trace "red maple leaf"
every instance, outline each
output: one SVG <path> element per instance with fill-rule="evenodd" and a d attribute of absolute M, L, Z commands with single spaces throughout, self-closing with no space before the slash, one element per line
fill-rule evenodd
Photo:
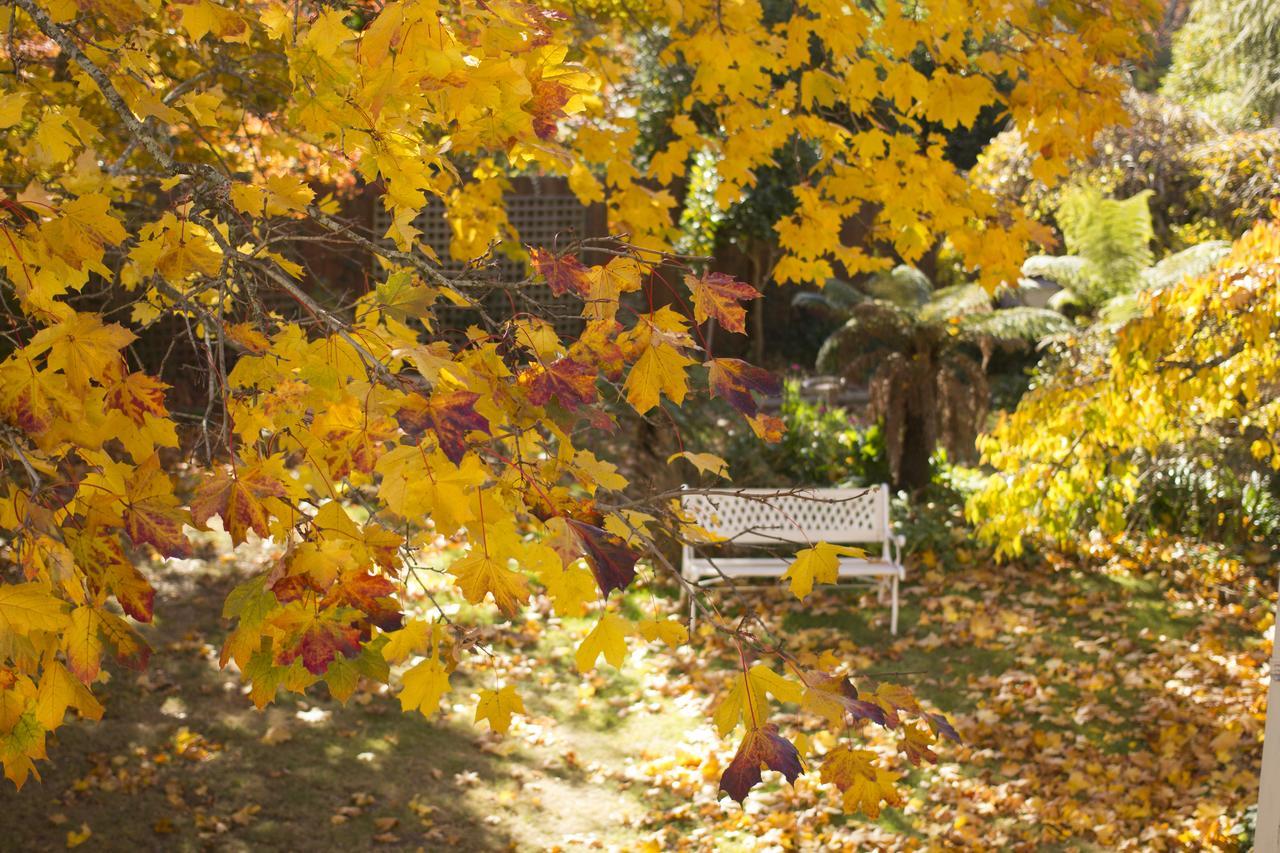
<path fill-rule="evenodd" d="M 731 406 L 750 419 L 758 413 L 758 405 L 753 394 L 777 395 L 782 387 L 776 376 L 770 372 L 736 358 L 713 358 L 706 362 L 709 372 L 709 382 L 712 395 L 722 398 Z"/>
<path fill-rule="evenodd" d="M 557 256 L 542 249 L 532 248 L 530 254 L 535 271 L 543 276 L 555 296 L 560 296 L 572 291 L 583 297 L 590 296 L 591 287 L 586 268 L 577 258 L 571 255 Z"/>
<path fill-rule="evenodd" d="M 591 405 L 597 398 L 596 381 L 599 371 L 593 367 L 566 357 L 558 359 L 547 366 L 535 365 L 520 375 L 519 382 L 528 387 L 528 399 L 535 405 L 543 406 L 554 396 L 568 411 L 574 411 L 582 406 Z"/>
<path fill-rule="evenodd" d="M 925 712 L 924 716 L 931 729 L 935 734 L 940 735 L 956 743 L 960 743 L 961 739 L 957 731 L 946 717 L 945 715 L 939 713 Z"/>
<path fill-rule="evenodd" d="M 355 627 L 333 621 L 318 619 L 310 624 L 301 634 L 294 645 L 283 648 L 277 653 L 276 660 L 277 665 L 287 665 L 300 656 L 305 668 L 313 675 L 323 675 L 332 661 L 340 655 L 349 658 L 357 656 L 360 651 L 360 633 Z"/>
<path fill-rule="evenodd" d="M 598 586 L 604 598 L 614 589 L 625 589 L 635 577 L 635 563 L 640 557 L 617 536 L 593 525 L 570 518 L 565 521 L 582 542 Z"/>
<path fill-rule="evenodd" d="M 751 789 L 762 780 L 761 770 L 763 766 L 782 773 L 788 781 L 793 783 L 803 769 L 797 749 L 790 742 L 778 734 L 776 726 L 768 724 L 748 730 L 732 762 L 722 775 L 719 788 L 741 804 Z"/>
<path fill-rule="evenodd" d="M 462 389 L 445 392 L 437 392 L 426 398 L 419 395 L 411 395 L 407 403 L 398 410 L 395 416 L 402 429 L 413 438 L 418 439 L 428 428 L 434 433 L 442 451 L 451 462 L 458 465 L 468 448 L 466 437 L 469 432 L 476 431 L 488 433 L 490 429 L 489 421 L 475 410 L 475 402 L 481 398 L 479 394 Z"/>
<path fill-rule="evenodd" d="M 300 600 L 309 593 L 321 591 L 308 572 L 286 575 L 270 585 L 271 591 L 279 602 L 284 603 Z"/>
<path fill-rule="evenodd" d="M 533 116 L 533 129 L 540 139 L 546 140 L 555 136 L 558 121 L 567 116 L 563 109 L 572 94 L 563 84 L 552 81 L 540 80 L 533 83 L 533 97 L 530 103 L 530 111 Z"/>
<path fill-rule="evenodd" d="M 737 280 L 731 276 L 723 273 L 714 272 L 698 277 L 686 275 L 684 280 L 693 295 L 694 319 L 698 324 L 714 318 L 728 331 L 745 334 L 745 308 L 738 302 L 760 297 L 761 293 L 751 285 Z"/>
<path fill-rule="evenodd" d="M 207 520 L 215 514 L 221 517 L 235 544 L 243 544 L 250 529 L 264 539 L 270 536 L 268 524 L 270 514 L 262 501 L 269 497 L 285 497 L 284 485 L 257 466 L 243 466 L 235 470 L 223 470 L 200 486 L 191 504 L 191 511 L 194 524 L 201 529 L 207 529 Z"/>
<path fill-rule="evenodd" d="M 383 576 L 358 571 L 344 574 L 329 591 L 321 602 L 320 607 L 347 605 L 366 613 L 370 622 L 385 631 L 396 630 L 402 626 L 403 616 L 393 596 L 398 589 L 394 582 Z"/>

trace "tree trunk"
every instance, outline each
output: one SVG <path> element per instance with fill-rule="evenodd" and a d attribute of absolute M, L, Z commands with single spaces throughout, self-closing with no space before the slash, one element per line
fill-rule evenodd
<path fill-rule="evenodd" d="M 895 488 L 912 492 L 918 491 L 929 484 L 932 472 L 930 460 L 934 447 L 928 439 L 928 431 L 923 416 L 907 413 L 905 421 L 902 450 L 897 479 L 894 484 Z"/>
<path fill-rule="evenodd" d="M 1280 849 L 1280 644 L 1273 635 L 1273 649 L 1270 667 L 1259 797 L 1255 828 L 1254 849 L 1258 851 L 1274 851 Z M 1280 601 L 1276 612 L 1280 615 Z"/>

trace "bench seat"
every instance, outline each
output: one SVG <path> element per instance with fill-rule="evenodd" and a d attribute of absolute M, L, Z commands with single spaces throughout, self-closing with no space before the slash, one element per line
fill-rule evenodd
<path fill-rule="evenodd" d="M 701 588 L 733 578 L 781 577 L 794 559 L 794 552 L 820 542 L 860 546 L 869 552 L 867 558 L 839 557 L 838 578 L 877 583 L 882 602 L 887 591 L 891 600 L 890 632 L 897 634 L 899 583 L 906 578 L 901 558 L 904 537 L 892 533 L 889 518 L 889 489 L 887 484 L 859 489 L 746 489 L 688 493 L 681 499 L 684 512 L 710 535 L 707 545 L 732 545 L 735 549 L 787 545 L 793 553 L 787 556 L 774 555 L 709 557 L 698 554 L 698 546 L 687 544 L 683 547 L 681 575 L 689 585 Z M 690 594 L 690 621 L 696 619 L 697 597 Z"/>

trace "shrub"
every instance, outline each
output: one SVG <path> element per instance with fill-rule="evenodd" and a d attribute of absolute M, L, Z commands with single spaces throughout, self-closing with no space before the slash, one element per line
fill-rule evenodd
<path fill-rule="evenodd" d="M 785 381 L 779 416 L 787 427 L 782 439 L 775 444 L 763 445 L 746 429 L 726 429 L 723 422 L 705 420 L 687 422 L 686 444 L 718 454 L 728 461 L 736 486 L 856 486 L 885 482 L 890 478 L 882 428 L 877 424 L 859 424 L 853 414 L 846 408 L 803 398 L 799 379 Z"/>

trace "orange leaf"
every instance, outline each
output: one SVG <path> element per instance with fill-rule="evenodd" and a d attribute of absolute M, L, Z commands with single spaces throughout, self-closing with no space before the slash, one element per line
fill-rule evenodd
<path fill-rule="evenodd" d="M 399 630 L 403 623 L 403 617 L 397 602 L 392 598 L 398 587 L 393 581 L 379 575 L 372 575 L 362 571 L 344 573 L 321 601 L 321 608 L 337 605 L 348 605 L 364 612 L 373 624 L 385 631 Z"/>
<path fill-rule="evenodd" d="M 248 530 L 254 530 L 262 539 L 270 536 L 268 524 L 270 514 L 262 502 L 266 497 L 283 497 L 286 493 L 283 484 L 263 471 L 260 466 L 242 466 L 236 470 L 223 470 L 201 485 L 191 505 L 193 522 L 199 529 L 207 529 L 207 520 L 216 514 L 221 517 L 235 544 L 244 543 Z"/>
<path fill-rule="evenodd" d="M 543 276 L 554 295 L 561 296 L 571 291 L 583 297 L 591 295 L 592 287 L 587 268 L 576 258 L 570 255 L 558 256 L 544 250 L 535 248 L 529 252 L 535 272 Z"/>
<path fill-rule="evenodd" d="M 738 302 L 760 297 L 761 293 L 751 285 L 737 280 L 726 274 L 714 272 L 698 277 L 686 275 L 684 280 L 693 295 L 694 319 L 698 324 L 714 318 L 728 331 L 745 334 L 745 310 Z"/>
<path fill-rule="evenodd" d="M 752 392 L 768 395 L 777 395 L 782 387 L 776 375 L 736 358 L 713 358 L 706 362 L 709 372 L 709 382 L 712 395 L 722 398 L 731 406 L 749 418 L 755 417 L 759 409 Z"/>
<path fill-rule="evenodd" d="M 466 436 L 473 431 L 489 433 L 490 429 L 489 421 L 475 410 L 475 403 L 481 397 L 478 393 L 462 390 L 433 393 L 429 399 L 417 394 L 410 395 L 407 402 L 397 410 L 395 417 L 404 431 L 414 438 L 420 438 L 428 428 L 434 433 L 441 449 L 449 460 L 458 465 L 468 449 Z"/>
<path fill-rule="evenodd" d="M 566 358 L 560 358 L 546 366 L 535 365 L 521 374 L 518 381 L 529 389 L 528 398 L 534 405 L 543 406 L 554 396 L 563 407 L 571 411 L 594 402 L 597 396 L 596 381 L 599 371 L 596 367 Z"/>
<path fill-rule="evenodd" d="M 108 406 L 121 412 L 138 425 L 143 425 L 147 414 L 162 418 L 169 416 L 165 403 L 165 391 L 170 386 L 143 373 L 135 371 L 124 375 L 106 389 L 106 402 Z"/>

